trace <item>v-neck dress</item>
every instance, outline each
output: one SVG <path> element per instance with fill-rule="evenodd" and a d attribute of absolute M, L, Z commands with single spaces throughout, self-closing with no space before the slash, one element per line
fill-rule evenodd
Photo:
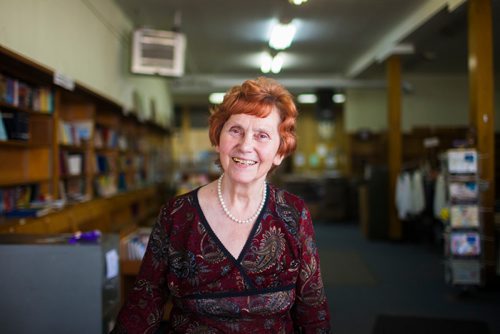
<path fill-rule="evenodd" d="M 310 214 L 301 198 L 268 184 L 266 203 L 255 223 L 238 258 L 234 258 L 218 238 L 209 225 L 198 202 L 198 189 L 172 199 L 163 206 L 152 231 L 146 252 L 135 284 L 118 316 L 114 333 L 153 333 L 158 327 L 163 315 L 164 304 L 170 296 L 173 302 L 167 333 L 330 333 L 330 316 L 320 272 L 319 258 Z"/>

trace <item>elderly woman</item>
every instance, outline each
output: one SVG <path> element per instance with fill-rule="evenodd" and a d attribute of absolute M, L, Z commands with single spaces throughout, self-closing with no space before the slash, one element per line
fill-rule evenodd
<path fill-rule="evenodd" d="M 164 304 L 170 295 L 173 302 L 166 333 L 330 333 L 330 316 L 320 272 L 319 260 L 310 213 L 299 197 L 266 183 L 267 174 L 278 166 L 296 147 L 295 125 L 297 113 L 291 94 L 273 79 L 259 78 L 244 83 L 229 90 L 221 104 L 213 109 L 209 121 L 209 137 L 219 156 L 218 163 L 223 171 L 218 180 L 170 200 L 162 209 L 152 231 L 149 243 L 135 286 L 117 319 L 116 333 L 153 333 L 162 321 Z"/>

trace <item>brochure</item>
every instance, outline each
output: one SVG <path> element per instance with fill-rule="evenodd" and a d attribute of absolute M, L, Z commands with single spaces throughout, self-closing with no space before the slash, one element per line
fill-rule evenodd
<path fill-rule="evenodd" d="M 452 255 L 459 256 L 476 256 L 480 254 L 480 237 L 478 232 L 452 232 L 451 235 L 451 243 L 450 241 Z"/>
<path fill-rule="evenodd" d="M 450 221 L 452 227 L 456 228 L 479 227 L 479 205 L 452 205 L 450 209 Z"/>

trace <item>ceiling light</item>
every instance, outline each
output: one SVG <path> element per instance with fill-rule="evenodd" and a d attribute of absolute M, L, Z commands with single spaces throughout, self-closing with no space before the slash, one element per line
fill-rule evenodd
<path fill-rule="evenodd" d="M 300 5 L 307 2 L 309 0 L 289 0 L 289 1 L 291 4 L 299 6 Z"/>
<path fill-rule="evenodd" d="M 273 58 L 269 52 L 263 52 L 261 56 L 261 63 L 260 68 L 263 73 L 269 73 L 271 70 Z"/>
<path fill-rule="evenodd" d="M 222 103 L 223 99 L 224 99 L 225 93 L 221 92 L 217 92 L 215 93 L 211 93 L 209 96 L 209 102 L 213 104 L 218 104 Z"/>
<path fill-rule="evenodd" d="M 273 56 L 268 52 L 267 53 L 266 51 L 262 53 L 261 58 L 261 63 L 260 68 L 263 73 L 267 73 L 271 72 L 276 74 L 280 72 L 282 68 L 284 62 L 283 55 L 282 53 L 279 53 Z"/>
<path fill-rule="evenodd" d="M 278 50 L 282 50 L 288 48 L 291 44 L 294 37 L 296 31 L 296 27 L 294 25 L 292 21 L 286 24 L 282 23 L 278 23 L 274 25 L 271 32 L 271 36 L 269 42 L 269 46 L 274 49 Z"/>
<path fill-rule="evenodd" d="M 333 102 L 339 104 L 344 103 L 346 101 L 346 97 L 345 94 L 341 93 L 337 93 L 332 96 L 332 98 Z"/>
<path fill-rule="evenodd" d="M 314 104 L 317 102 L 317 98 L 315 94 L 299 94 L 297 98 L 298 102 L 304 104 Z"/>
<path fill-rule="evenodd" d="M 283 65 L 283 57 L 282 53 L 279 53 L 275 55 L 272 60 L 271 71 L 276 74 L 280 72 Z"/>

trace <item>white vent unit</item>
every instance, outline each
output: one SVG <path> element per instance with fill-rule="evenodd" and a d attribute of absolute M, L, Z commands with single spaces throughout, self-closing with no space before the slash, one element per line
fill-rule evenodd
<path fill-rule="evenodd" d="M 131 70 L 133 73 L 179 77 L 184 74 L 184 64 L 186 41 L 184 34 L 171 31 L 165 31 L 149 29 L 136 29 L 133 34 L 132 66 Z"/>

